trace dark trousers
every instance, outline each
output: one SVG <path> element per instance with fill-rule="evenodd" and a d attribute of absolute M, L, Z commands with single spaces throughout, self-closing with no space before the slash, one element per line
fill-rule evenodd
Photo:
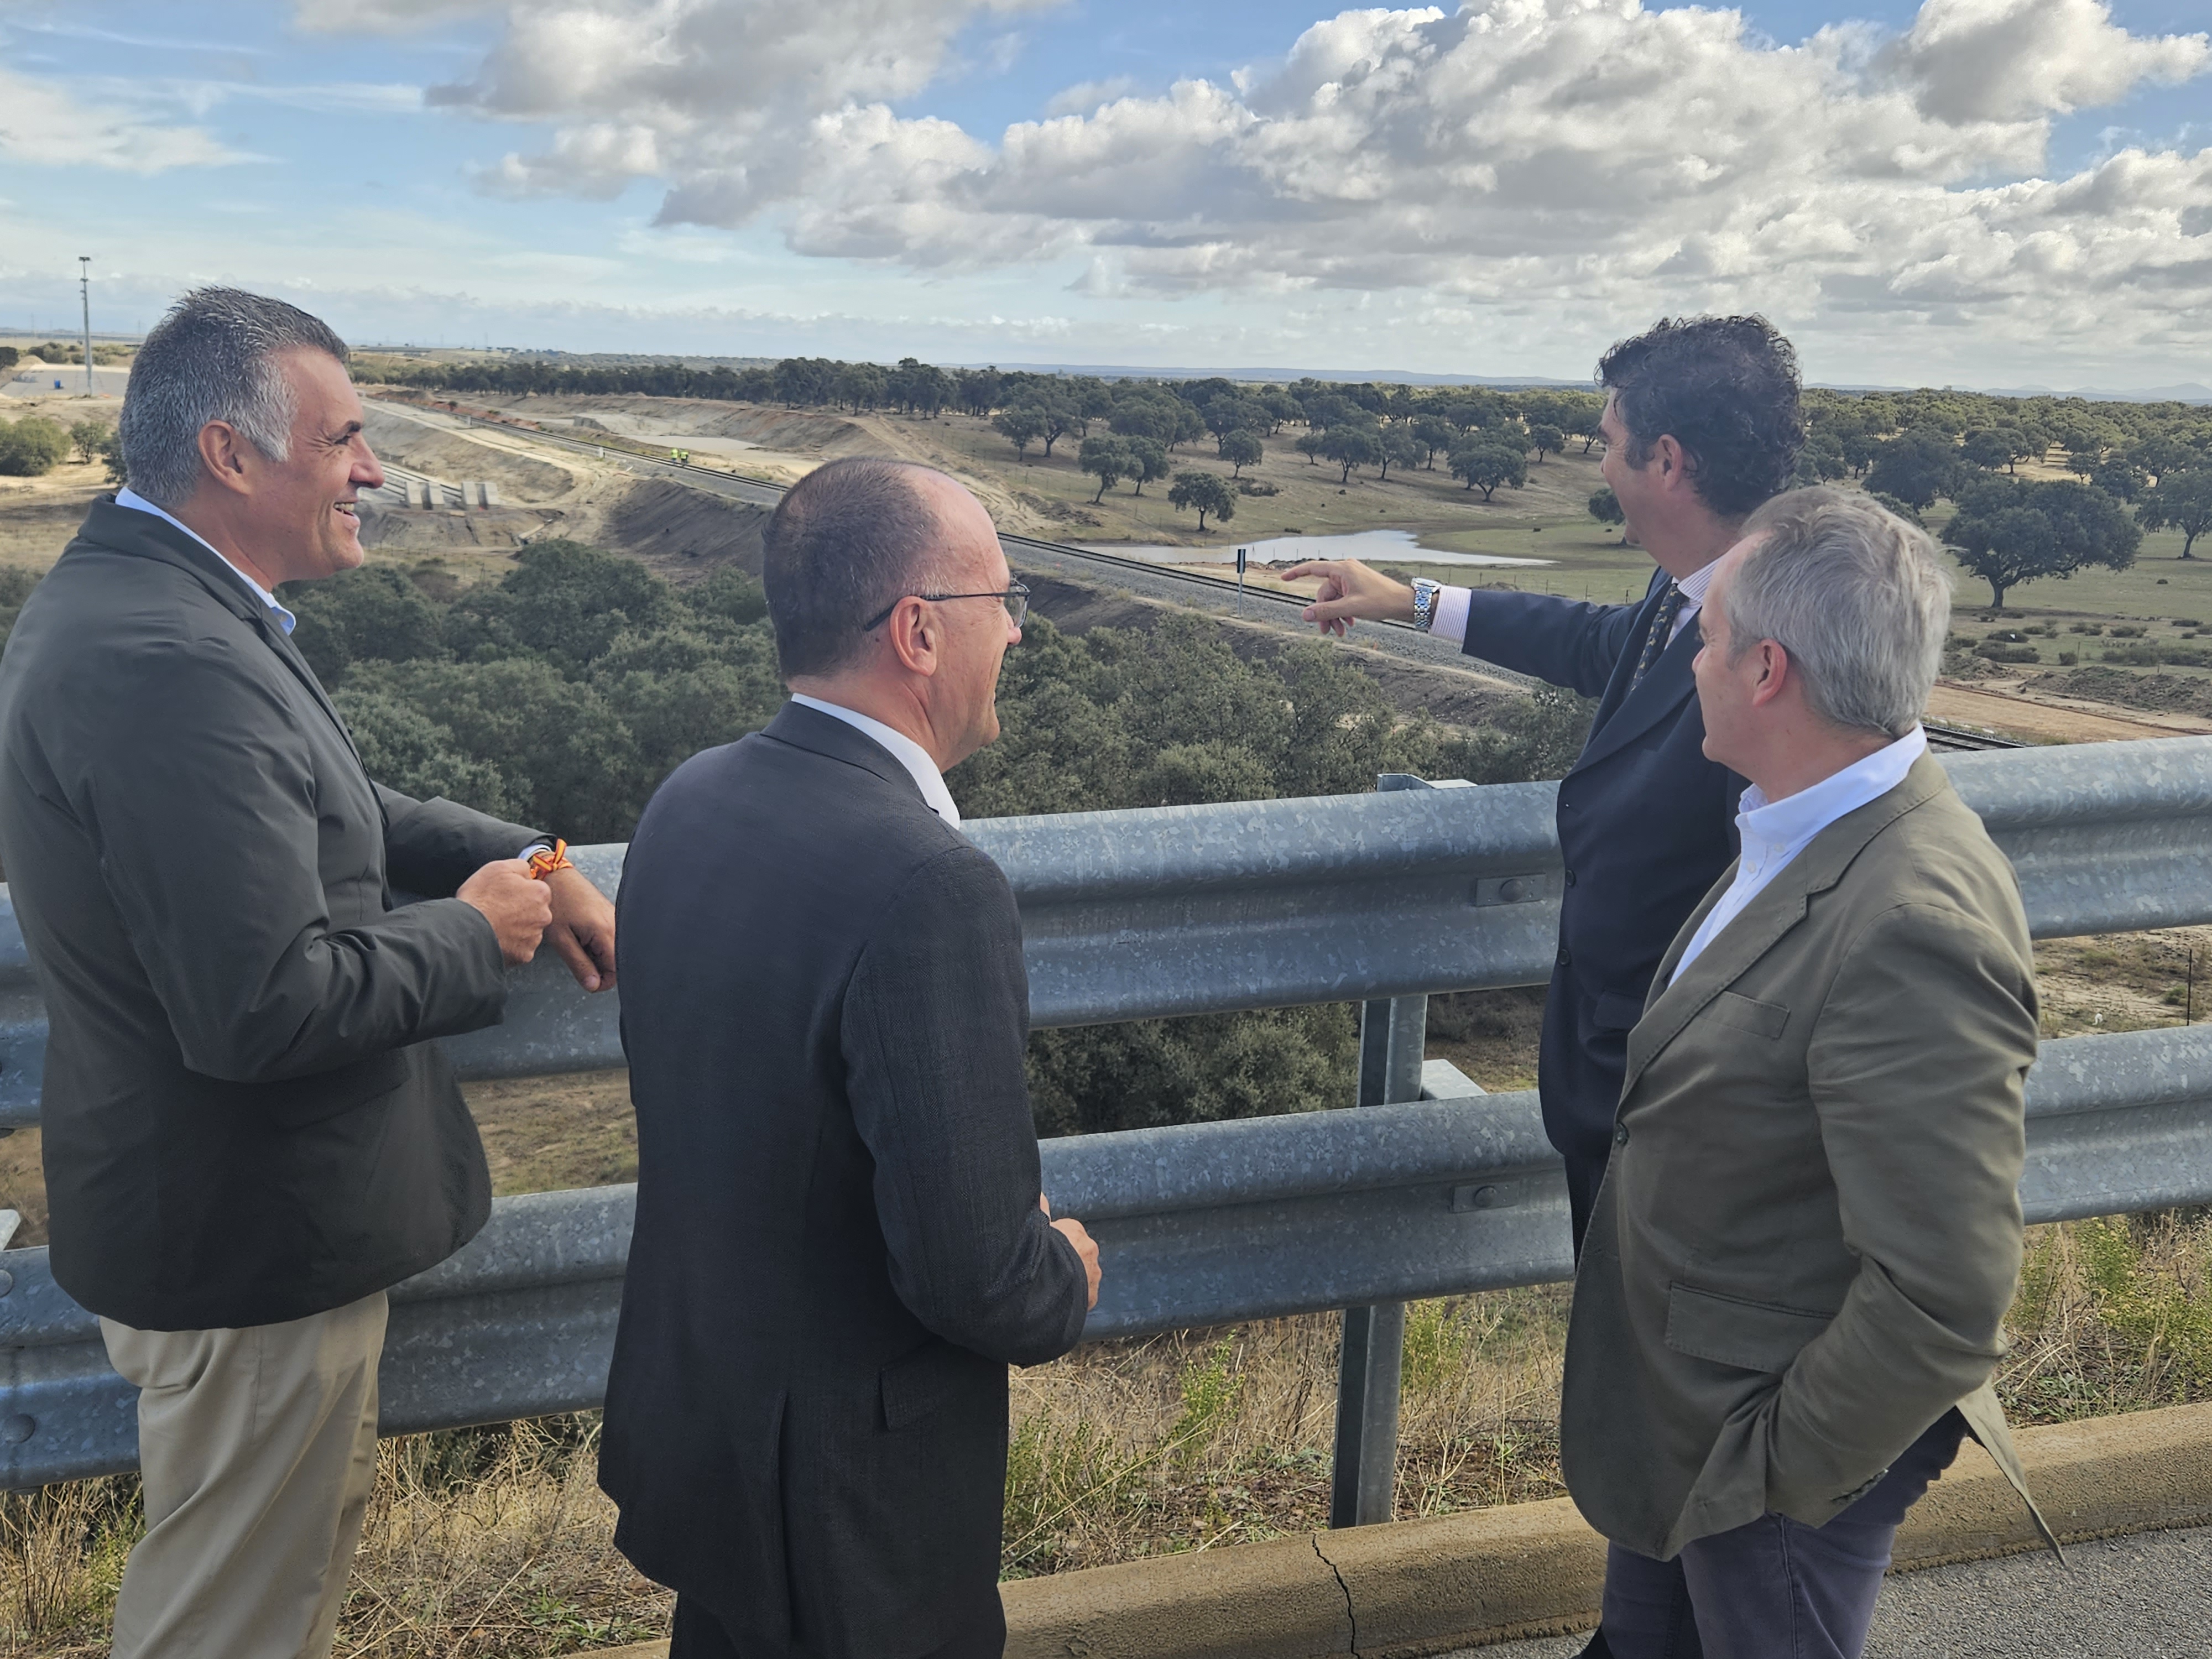
<path fill-rule="evenodd" d="M 1954 1460 L 1966 1429 L 1963 1418 L 1954 1409 L 1920 1437 L 1865 1496 L 1818 1528 L 1771 1512 L 1742 1527 L 1694 1540 L 1674 1561 L 1660 1562 L 1613 1545 L 1609 1548 L 1601 1630 L 1584 1654 L 1613 1659 L 1858 1659 L 1869 1627 L 1897 1528 L 1907 1510 Z"/>
<path fill-rule="evenodd" d="M 1626 1074 L 1627 1030 L 1636 1022 L 1638 1006 L 1632 999 L 1590 996 L 1563 966 L 1556 970 L 1548 991 L 1541 1033 L 1538 1074 L 1540 1106 L 1547 1137 L 1564 1159 L 1570 1203 L 1572 1244 L 1577 1258 L 1613 1147 L 1615 1118 Z"/>
<path fill-rule="evenodd" d="M 676 1603 L 668 1659 L 804 1659 L 805 1650 L 794 1646 L 771 1656 L 764 1650 L 740 1650 L 713 1613 L 694 1599 L 679 1594 Z M 978 1602 L 969 1622 L 958 1634 L 917 1659 L 1002 1659 L 1006 1637 L 1002 1602 L 994 1585 L 985 1601 Z"/>

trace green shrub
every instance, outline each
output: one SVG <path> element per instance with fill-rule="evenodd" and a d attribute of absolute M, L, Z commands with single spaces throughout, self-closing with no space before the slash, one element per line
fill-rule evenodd
<path fill-rule="evenodd" d="M 2082 1224 L 2078 1237 L 2099 1315 L 2108 1327 L 2134 1346 L 2145 1367 L 2156 1365 L 2169 1372 L 2176 1397 L 2189 1397 L 2212 1382 L 2212 1285 L 2147 1270 L 2141 1242 L 2130 1217 L 2094 1219 Z"/>
<path fill-rule="evenodd" d="M 327 689 L 343 684 L 348 670 L 357 661 L 404 662 L 449 655 L 442 641 L 447 611 L 405 574 L 387 565 L 365 566 L 322 580 L 287 585 L 283 596 L 297 617 L 293 640 Z"/>
<path fill-rule="evenodd" d="M 58 422 L 40 416 L 27 416 L 12 422 L 0 420 L 0 475 L 27 477 L 45 476 L 68 457 L 71 446 L 69 432 Z"/>
<path fill-rule="evenodd" d="M 295 637 L 348 720 L 373 775 L 415 796 L 441 795 L 584 842 L 626 840 L 658 781 L 696 751 L 738 738 L 769 720 L 785 700 L 760 582 L 732 568 L 681 592 L 635 562 L 567 540 L 533 544 L 499 584 L 456 590 L 441 571 L 376 565 L 284 592 L 300 620 Z M 965 815 L 985 817 L 1369 791 L 1384 770 L 1495 783 L 1560 775 L 1580 751 L 1590 706 L 1565 694 L 1542 690 L 1490 727 L 1459 732 L 1397 711 L 1368 677 L 1329 647 L 1304 643 L 1247 662 L 1215 622 L 1178 612 L 1148 634 L 1108 629 L 1068 636 L 1037 617 L 1006 661 L 998 701 L 1005 735 L 947 779 Z M 1350 1006 L 1322 1006 L 1036 1032 L 1028 1059 L 1037 1125 L 1048 1136 L 1348 1106 L 1356 1097 L 1356 1019 Z"/>
<path fill-rule="evenodd" d="M 1974 647 L 1974 655 L 1993 662 L 2008 663 L 2039 662 L 2039 653 L 2033 646 L 2023 643 L 2011 644 L 1991 639 Z"/>
<path fill-rule="evenodd" d="M 2121 665 L 2141 666 L 2172 665 L 2191 666 L 2212 665 L 2212 652 L 2204 647 L 2178 643 L 2147 642 L 2106 646 L 2101 656 L 2105 662 Z"/>

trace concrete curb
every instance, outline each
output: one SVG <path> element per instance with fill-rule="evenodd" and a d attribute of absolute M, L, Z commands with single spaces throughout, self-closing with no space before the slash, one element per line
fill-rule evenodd
<path fill-rule="evenodd" d="M 1525 1637 L 1586 1630 L 1595 1623 L 1606 1547 L 1565 1498 L 1407 1522 L 1310 1534 L 1010 1583 L 1002 1587 L 1009 1627 L 1006 1659 L 1312 1659 L 1351 1653 L 1373 1659 L 1416 1659 Z M 2064 1541 L 2212 1522 L 2212 1403 L 2023 1430 L 2016 1437 L 2032 1486 L 2052 1528 Z M 2040 1543 L 2016 1495 L 1985 1454 L 1970 1442 L 1953 1468 L 1910 1514 L 1896 1545 L 1898 1571 L 2034 1550 Z M 663 1659 L 666 1644 L 648 1643 L 600 1659 Z"/>

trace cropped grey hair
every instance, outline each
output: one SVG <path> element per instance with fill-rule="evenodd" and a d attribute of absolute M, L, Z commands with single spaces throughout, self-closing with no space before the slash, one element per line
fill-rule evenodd
<path fill-rule="evenodd" d="M 345 343 L 321 320 L 286 302 L 233 289 L 210 286 L 186 293 L 149 333 L 134 357 L 118 428 L 129 488 L 158 505 L 174 508 L 192 495 L 202 477 L 199 431 L 210 422 L 226 422 L 271 461 L 286 461 L 295 405 L 276 355 L 291 349 L 317 349 L 344 363 L 349 355 Z"/>
<path fill-rule="evenodd" d="M 1822 485 L 1779 495 L 1751 514 L 1741 531 L 1748 547 L 1724 587 L 1723 602 L 1731 649 L 1737 655 L 1765 639 L 1780 643 L 1804 678 L 1807 702 L 1815 714 L 1836 726 L 1903 737 L 1920 720 L 1936 677 L 1949 620 L 1954 580 L 1931 538 L 1860 493 Z"/>

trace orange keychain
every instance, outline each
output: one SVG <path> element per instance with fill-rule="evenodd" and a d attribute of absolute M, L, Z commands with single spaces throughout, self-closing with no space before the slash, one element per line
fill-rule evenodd
<path fill-rule="evenodd" d="M 533 879 L 543 880 L 555 872 L 576 868 L 575 864 L 566 856 L 567 842 L 557 838 L 550 851 L 542 849 L 533 854 L 527 861 L 527 866 Z"/>

